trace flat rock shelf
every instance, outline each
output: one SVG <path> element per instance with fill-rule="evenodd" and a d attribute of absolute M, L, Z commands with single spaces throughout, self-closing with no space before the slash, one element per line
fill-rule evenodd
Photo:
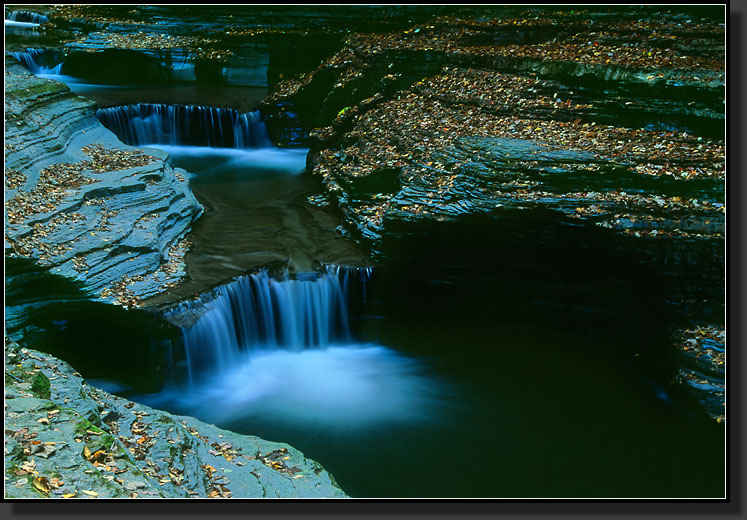
<path fill-rule="evenodd" d="M 185 416 L 177 416 L 120 398 L 90 385 L 68 364 L 51 356 L 6 342 L 5 384 L 6 480 L 5 488 L 6 498 L 72 497 L 139 498 L 241 497 L 246 498 L 342 498 L 346 496 L 323 468 L 289 445 L 233 433 Z"/>

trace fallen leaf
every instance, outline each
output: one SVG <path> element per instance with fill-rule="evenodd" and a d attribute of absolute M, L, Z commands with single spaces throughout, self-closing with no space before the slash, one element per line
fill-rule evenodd
<path fill-rule="evenodd" d="M 41 476 L 43 477 L 35 477 L 32 482 L 33 487 L 42 492 L 48 494 L 51 489 L 47 477 Z"/>

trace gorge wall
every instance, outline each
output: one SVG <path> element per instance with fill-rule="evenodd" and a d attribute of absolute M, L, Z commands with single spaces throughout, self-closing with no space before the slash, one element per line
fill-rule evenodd
<path fill-rule="evenodd" d="M 397 32 L 349 35 L 339 51 L 310 72 L 281 83 L 260 106 L 269 120 L 283 117 L 289 105 L 311 129 L 308 167 L 323 187 L 324 201 L 338 207 L 346 230 L 386 267 L 405 272 L 392 291 L 432 270 L 439 283 L 412 288 L 415 299 L 403 304 L 402 311 L 421 310 L 424 317 L 492 316 L 534 324 L 558 322 L 584 330 L 595 329 L 617 339 L 634 366 L 667 367 L 656 378 L 703 396 L 697 385 L 706 385 L 711 415 L 717 402 L 723 410 L 723 358 L 716 344 L 714 372 L 687 368 L 689 347 L 680 340 L 702 325 L 714 339 L 723 336 L 725 267 L 724 25 L 699 13 L 663 13 L 639 9 L 613 8 L 597 13 L 529 9 L 517 16 L 476 17 L 444 15 Z"/>

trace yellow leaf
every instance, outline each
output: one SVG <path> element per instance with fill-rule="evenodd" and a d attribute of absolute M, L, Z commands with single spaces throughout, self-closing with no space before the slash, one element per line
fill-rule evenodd
<path fill-rule="evenodd" d="M 63 494 L 62 497 L 65 498 L 70 498 L 75 497 L 75 494 L 73 493 L 69 493 L 67 494 Z"/>
<path fill-rule="evenodd" d="M 85 494 L 93 497 L 97 497 L 98 495 L 98 493 L 93 491 L 85 490 L 80 490 Z"/>
<path fill-rule="evenodd" d="M 44 493 L 50 493 L 50 487 L 47 478 L 42 476 L 43 477 L 35 477 L 32 483 L 33 487 L 40 491 Z"/>
<path fill-rule="evenodd" d="M 92 459 L 96 460 L 98 463 L 106 458 L 106 452 L 103 450 L 98 450 L 92 455 Z"/>

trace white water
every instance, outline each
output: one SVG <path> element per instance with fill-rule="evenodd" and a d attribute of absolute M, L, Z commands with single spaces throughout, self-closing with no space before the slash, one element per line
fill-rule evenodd
<path fill-rule="evenodd" d="M 200 169 L 200 173 L 245 167 L 249 169 L 265 169 L 293 175 L 302 173 L 306 166 L 306 157 L 309 149 L 285 149 L 269 147 L 268 148 L 248 149 L 224 148 L 200 146 L 170 145 L 155 143 L 147 143 L 138 146 L 158 148 L 167 152 L 176 160 L 183 159 L 192 159 L 217 160 L 218 162 Z"/>
<path fill-rule="evenodd" d="M 38 26 L 48 21 L 48 17 L 40 14 L 27 11 L 13 11 L 7 14 L 6 25 L 10 22 L 21 23 L 29 23 Z"/>
<path fill-rule="evenodd" d="M 288 427 L 330 430 L 337 433 L 385 425 L 436 420 L 438 403 L 442 401 L 443 386 L 427 375 L 421 362 L 404 356 L 384 346 L 371 344 L 339 343 L 322 348 L 297 351 L 257 349 L 243 353 L 226 369 L 216 372 L 193 386 L 167 390 L 157 396 L 153 404 L 168 402 L 206 421 L 222 424 L 236 422 L 255 421 Z"/>
<path fill-rule="evenodd" d="M 37 23 L 15 21 L 6 19 L 4 25 L 7 27 L 13 27 L 30 29 L 31 28 L 37 28 L 41 25 Z"/>
<path fill-rule="evenodd" d="M 139 87 L 134 87 L 122 85 L 112 85 L 88 83 L 81 79 L 73 76 L 60 74 L 62 63 L 51 69 L 53 72 L 43 72 L 35 73 L 36 76 L 45 79 L 49 79 L 65 83 L 73 93 L 84 93 L 93 91 L 108 90 L 131 90 Z"/>
<path fill-rule="evenodd" d="M 332 272 L 302 279 L 275 280 L 265 272 L 242 277 L 213 291 L 196 304 L 208 309 L 194 325 L 183 329 L 184 343 L 189 359 L 189 371 L 198 381 L 201 373 L 226 370 L 238 363 L 242 352 L 257 348 L 281 348 L 295 350 L 324 347 L 336 340 L 349 341 L 347 302 L 339 276 L 347 279 L 347 272 Z M 174 313 L 179 313 L 196 305 L 191 302 L 177 308 Z"/>
<path fill-rule="evenodd" d="M 115 133 L 126 143 L 132 145 L 141 145 L 152 143 L 171 145 L 180 145 L 237 148 L 235 149 L 266 148 L 272 146 L 259 112 L 241 113 L 235 110 L 214 107 L 187 105 L 142 104 L 129 105 L 98 109 L 97 116 L 104 125 Z"/>
<path fill-rule="evenodd" d="M 429 377 L 424 363 L 381 345 L 354 342 L 349 329 L 347 291 L 351 283 L 365 283 L 370 278 L 371 269 L 329 268 L 326 273 L 303 278 L 275 280 L 263 272 L 242 278 L 217 289 L 202 302 L 208 309 L 193 326 L 183 329 L 187 361 L 186 380 L 147 399 L 154 406 L 170 406 L 217 424 L 257 421 L 288 427 L 331 430 L 338 433 L 394 423 L 408 423 L 436 420 L 438 405 L 443 399 L 444 385 Z M 195 303 L 186 303 L 173 312 L 180 313 L 192 307 Z"/>
<path fill-rule="evenodd" d="M 113 85 L 89 83 L 82 79 L 73 76 L 62 74 L 63 62 L 55 63 L 54 65 L 42 64 L 42 61 L 50 61 L 45 55 L 53 53 L 44 49 L 27 49 L 26 51 L 10 53 L 30 71 L 39 78 L 55 80 L 66 84 L 75 93 L 84 93 L 93 91 L 108 90 L 130 90 L 143 87 L 136 87 L 124 85 Z M 5 22 L 6 27 L 38 27 L 38 24 L 32 24 L 25 22 L 15 22 L 7 20 Z M 59 55 L 57 59 L 63 59 Z"/>
<path fill-rule="evenodd" d="M 61 74 L 63 63 L 58 63 L 50 66 L 42 63 L 42 60 L 47 56 L 48 51 L 41 49 L 27 49 L 26 51 L 20 52 L 11 52 L 10 54 L 25 66 L 29 71 L 38 76 L 53 79 L 58 79 Z M 8 25 L 7 19 L 5 24 Z"/>

